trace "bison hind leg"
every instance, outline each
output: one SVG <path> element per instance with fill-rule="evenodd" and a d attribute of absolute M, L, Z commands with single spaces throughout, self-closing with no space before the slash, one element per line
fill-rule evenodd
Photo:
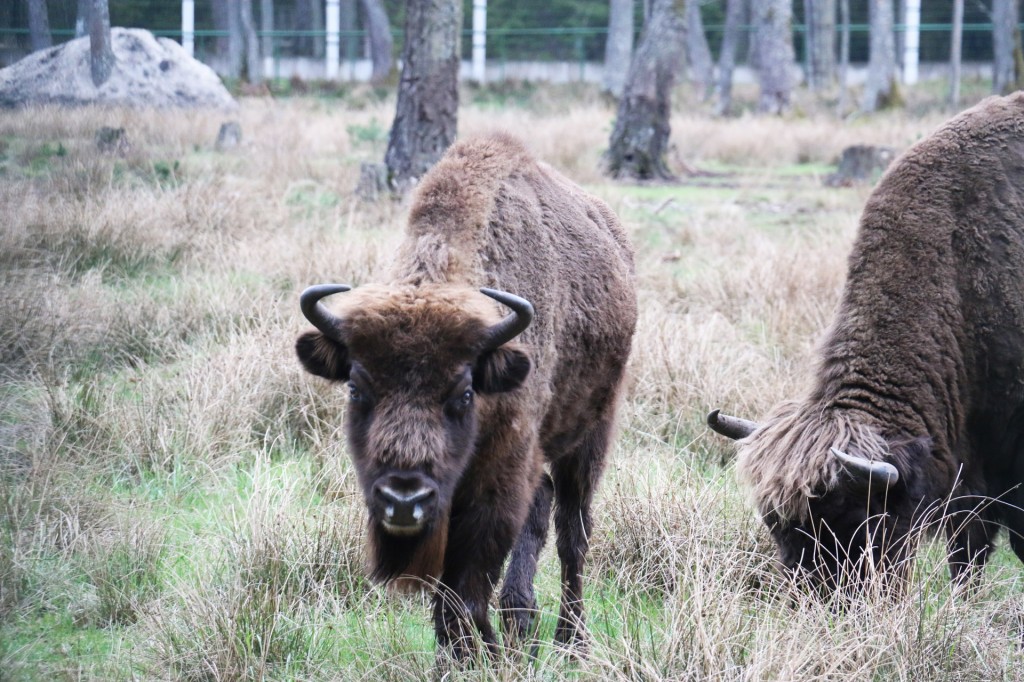
<path fill-rule="evenodd" d="M 533 634 L 537 608 L 533 583 L 537 567 L 538 556 L 546 541 L 553 493 L 553 484 L 549 475 L 544 473 L 535 491 L 529 514 L 512 551 L 499 599 L 505 645 L 511 648 L 517 648 Z M 530 655 L 536 657 L 536 643 Z"/>
<path fill-rule="evenodd" d="M 572 649 L 576 654 L 585 654 L 587 646 L 584 622 L 583 591 L 583 572 L 592 529 L 591 503 L 602 472 L 611 434 L 611 421 L 614 408 L 613 403 L 607 414 L 590 428 L 574 449 L 557 458 L 552 458 L 551 471 L 554 487 L 556 546 L 561 565 L 562 590 L 560 611 L 555 636 L 556 644 Z"/>

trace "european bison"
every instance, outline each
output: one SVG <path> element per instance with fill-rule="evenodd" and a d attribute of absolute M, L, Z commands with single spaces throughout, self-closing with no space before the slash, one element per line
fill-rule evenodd
<path fill-rule="evenodd" d="M 339 311 L 331 314 L 319 299 L 349 289 L 343 285 L 315 285 L 301 295 L 301 309 L 317 330 L 300 335 L 295 349 L 307 371 L 334 381 L 347 381 L 351 394 L 346 420 L 349 446 L 369 515 L 369 542 L 373 577 L 384 582 L 404 577 L 441 582 L 434 598 L 434 625 L 439 646 L 460 658 L 473 652 L 473 626 L 491 651 L 497 646 L 487 606 L 506 559 L 511 554 L 499 600 L 506 644 L 527 636 L 536 606 L 532 584 L 537 556 L 546 539 L 552 499 L 562 579 L 562 598 L 556 640 L 575 645 L 582 639 L 582 573 L 591 527 L 590 505 L 603 468 L 637 315 L 632 249 L 613 211 L 553 170 L 534 161 L 519 142 L 503 134 L 455 144 L 422 181 L 412 206 L 406 236 L 385 283 L 362 286 L 338 298 Z M 503 320 L 493 299 L 513 310 Z"/>
<path fill-rule="evenodd" d="M 811 576 L 820 588 L 855 587 L 867 571 L 887 569 L 882 575 L 901 576 L 912 550 L 913 531 L 940 515 L 947 538 L 952 579 L 964 580 L 986 561 L 999 525 L 1007 527 L 1015 554 L 1024 561 L 1024 262 L 1024 92 L 1004 98 L 990 98 L 953 119 L 897 160 L 871 195 L 862 216 L 839 309 L 823 343 L 813 388 L 800 400 L 782 404 L 760 425 L 712 412 L 708 424 L 730 438 L 740 438 L 737 472 L 752 492 L 787 567 Z"/>

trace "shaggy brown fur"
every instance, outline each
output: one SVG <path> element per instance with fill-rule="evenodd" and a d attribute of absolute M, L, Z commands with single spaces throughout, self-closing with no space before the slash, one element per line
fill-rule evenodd
<path fill-rule="evenodd" d="M 822 346 L 815 385 L 802 400 L 781 406 L 740 446 L 738 470 L 772 529 L 786 565 L 813 569 L 829 582 L 839 577 L 845 561 L 899 562 L 909 551 L 904 542 L 911 530 L 938 507 L 944 512 L 953 577 L 985 561 L 999 523 L 1010 529 L 1013 550 L 1024 560 L 1024 350 L 1024 93 L 990 99 L 958 116 L 904 154 L 883 178 L 865 206 L 839 310 Z M 895 465 L 900 481 L 888 491 L 869 490 L 852 482 L 829 447 Z M 990 500 L 979 507 L 979 496 Z"/>
<path fill-rule="evenodd" d="M 439 643 L 459 656 L 469 655 L 474 626 L 488 646 L 497 643 L 488 620 L 488 605 L 504 561 L 511 555 L 500 599 L 506 639 L 515 640 L 527 634 L 535 604 L 532 582 L 538 552 L 544 543 L 553 498 L 558 552 L 562 564 L 563 592 L 557 639 L 571 644 L 581 638 L 583 563 L 591 530 L 590 505 L 603 465 L 637 314 L 631 246 L 611 209 L 549 168 L 534 161 L 515 139 L 497 135 L 456 144 L 422 181 L 411 209 L 407 234 L 385 283 L 364 286 L 336 297 L 342 344 L 311 331 L 300 337 L 296 350 L 309 372 L 351 384 L 354 398 L 347 417 L 350 448 L 370 511 L 370 541 L 374 575 L 386 581 L 409 575 L 441 582 L 435 598 L 435 627 Z M 382 524 L 376 482 L 398 474 L 437 489 L 437 503 L 422 534 L 410 537 L 391 534 Z M 485 331 L 506 313 L 478 291 L 482 287 L 500 289 L 528 299 L 537 311 L 532 324 L 514 341 L 491 351 L 480 349 Z"/>

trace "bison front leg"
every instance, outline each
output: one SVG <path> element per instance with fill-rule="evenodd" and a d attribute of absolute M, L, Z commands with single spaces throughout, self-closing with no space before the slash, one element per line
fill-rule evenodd
<path fill-rule="evenodd" d="M 518 533 L 519 525 L 515 520 L 524 517 L 527 501 L 511 501 L 504 497 L 492 498 L 487 505 L 480 497 L 473 497 L 473 504 L 464 507 L 452 516 L 443 575 L 435 597 L 434 617 L 439 657 L 449 655 L 462 664 L 478 654 L 478 638 L 492 657 L 498 654 L 498 642 L 489 620 L 489 604 L 502 567 Z M 510 504 L 522 504 L 523 513 L 510 515 L 506 512 Z"/>
<path fill-rule="evenodd" d="M 538 556 L 546 541 L 554 485 L 549 475 L 544 473 L 535 491 L 530 512 L 517 540 L 509 562 L 499 600 L 501 611 L 505 647 L 516 648 L 533 632 L 532 624 L 537 610 L 533 581 L 536 572 Z"/>
<path fill-rule="evenodd" d="M 497 640 L 488 619 L 488 604 L 492 589 L 489 581 L 485 587 L 477 577 L 465 575 L 463 580 L 454 579 L 446 570 L 446 579 L 438 587 L 434 600 L 434 619 L 439 662 L 449 657 L 459 664 L 464 664 L 478 655 L 477 639 L 481 641 L 491 656 L 497 653 Z"/>

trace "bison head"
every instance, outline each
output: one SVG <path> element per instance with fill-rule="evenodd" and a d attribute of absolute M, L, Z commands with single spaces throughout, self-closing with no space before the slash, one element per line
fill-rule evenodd
<path fill-rule="evenodd" d="M 811 419 L 798 410 L 772 420 L 763 429 L 756 423 L 720 414 L 717 409 L 708 416 L 708 424 L 719 433 L 742 441 L 739 467 L 740 477 L 751 487 L 760 512 L 778 548 L 780 561 L 786 570 L 827 592 L 859 587 L 868 576 L 881 576 L 885 585 L 899 584 L 889 579 L 903 575 L 907 566 L 906 557 L 915 513 L 920 511 L 921 496 L 914 491 L 916 477 L 908 463 L 924 459 L 929 447 L 927 439 L 887 440 L 868 427 L 820 420 L 820 410 Z M 891 461 L 900 464 L 908 473 L 903 477 Z M 844 450 L 833 446 L 842 442 Z"/>
<path fill-rule="evenodd" d="M 534 312 L 530 302 L 507 293 L 483 288 L 482 293 L 508 306 L 513 312 L 499 321 L 493 305 L 473 290 L 449 285 L 400 286 L 364 286 L 343 298 L 343 311 L 335 316 L 319 300 L 325 296 L 350 290 L 345 285 L 320 285 L 308 288 L 301 296 L 301 311 L 318 330 L 303 333 L 296 342 L 297 355 L 307 371 L 330 380 L 348 383 L 350 402 L 346 420 L 348 442 L 369 515 L 369 531 L 374 577 L 387 581 L 401 575 L 438 578 L 446 542 L 448 513 L 455 490 L 472 457 L 487 396 L 513 391 L 524 382 L 532 366 L 523 348 L 509 342 L 527 328 Z"/>

